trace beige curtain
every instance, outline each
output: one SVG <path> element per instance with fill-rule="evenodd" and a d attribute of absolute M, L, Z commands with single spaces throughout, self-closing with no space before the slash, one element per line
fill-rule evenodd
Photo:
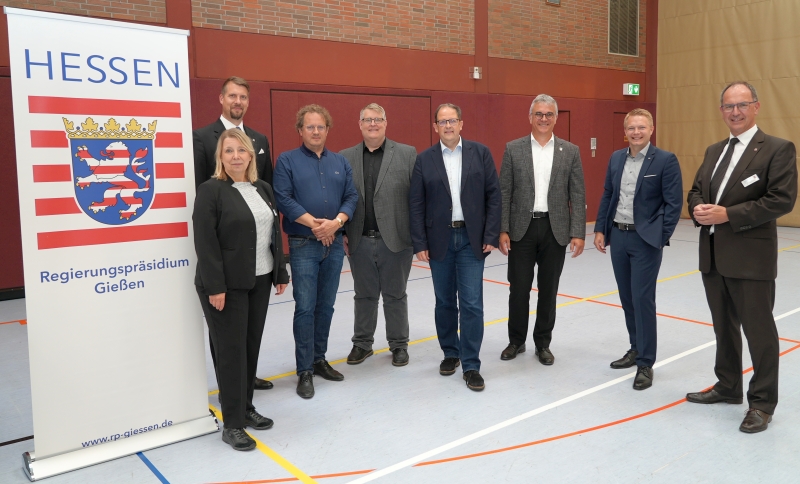
<path fill-rule="evenodd" d="M 658 48 L 658 85 L 657 134 L 660 147 L 675 153 L 679 158 L 683 174 L 684 191 L 688 192 L 707 146 L 729 135 L 718 109 L 720 91 L 729 81 L 747 80 L 757 88 L 761 107 L 756 122 L 766 133 L 800 143 L 800 26 L 800 0 L 660 0 L 659 5 Z M 778 220 L 779 225 L 800 227 L 800 203 L 792 213 Z"/>

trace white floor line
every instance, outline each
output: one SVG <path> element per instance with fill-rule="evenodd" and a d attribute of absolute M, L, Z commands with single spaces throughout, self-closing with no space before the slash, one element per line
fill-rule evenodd
<path fill-rule="evenodd" d="M 393 465 L 373 472 L 349 482 L 349 484 L 361 484 L 373 481 L 387 475 L 425 460 L 442 453 L 537 415 L 592 394 L 632 378 L 636 375 L 635 371 L 623 376 L 535 409 L 449 443 L 415 456 Z M 654 368 L 658 368 L 716 344 L 714 340 L 655 363 Z M 800 312 L 800 307 L 775 317 L 776 321 Z"/>

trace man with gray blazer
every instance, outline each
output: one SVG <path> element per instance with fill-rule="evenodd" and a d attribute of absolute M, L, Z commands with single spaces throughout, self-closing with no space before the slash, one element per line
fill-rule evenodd
<path fill-rule="evenodd" d="M 353 348 L 347 358 L 347 364 L 359 364 L 373 354 L 374 335 L 377 324 L 379 299 L 382 295 L 386 329 L 386 335 L 392 355 L 392 365 L 405 366 L 409 360 L 408 352 L 409 328 L 406 290 L 413 254 L 410 234 L 408 197 L 410 182 L 417 154 L 414 147 L 394 142 L 386 138 L 387 117 L 384 108 L 373 102 L 360 111 L 359 124 L 364 141 L 341 152 L 351 165 L 359 197 L 353 217 L 346 225 L 345 245 L 354 282 L 354 325 Z"/>
<path fill-rule="evenodd" d="M 566 247 L 569 243 L 573 259 L 583 252 L 585 237 L 585 185 L 578 146 L 554 136 L 553 132 L 558 116 L 557 103 L 550 95 L 540 94 L 533 101 L 529 110 L 531 135 L 507 143 L 502 163 L 500 177 L 502 204 L 500 251 L 509 257 L 508 278 L 510 285 L 508 330 L 510 343 L 501 354 L 501 360 L 509 360 L 524 352 L 528 329 L 530 295 L 536 264 L 539 268 L 537 281 L 538 295 L 536 319 L 533 334 L 536 353 L 541 364 L 550 365 L 554 364 L 554 357 L 549 348 L 555 322 L 558 285 L 564 263 Z"/>

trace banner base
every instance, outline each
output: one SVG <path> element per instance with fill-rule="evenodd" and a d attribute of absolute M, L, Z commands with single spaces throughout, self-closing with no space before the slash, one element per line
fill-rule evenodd
<path fill-rule="evenodd" d="M 219 431 L 220 426 L 217 420 L 212 414 L 201 418 L 120 440 L 86 448 L 38 460 L 33 453 L 23 453 L 23 468 L 30 481 L 36 481 L 49 477 L 112 460 L 203 435 Z"/>

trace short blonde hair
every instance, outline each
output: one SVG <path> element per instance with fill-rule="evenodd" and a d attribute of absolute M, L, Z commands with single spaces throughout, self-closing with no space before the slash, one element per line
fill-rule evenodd
<path fill-rule="evenodd" d="M 628 121 L 630 117 L 637 116 L 642 116 L 648 119 L 651 127 L 654 126 L 653 118 L 651 113 L 645 109 L 640 108 L 636 108 L 629 112 L 624 118 L 623 127 L 627 128 Z"/>
<path fill-rule="evenodd" d="M 385 120 L 386 118 L 386 113 L 383 107 L 382 107 L 376 103 L 371 103 L 366 106 L 360 111 L 359 120 L 363 119 L 364 112 L 369 109 L 378 112 Z"/>
<path fill-rule="evenodd" d="M 229 176 L 226 172 L 221 159 L 222 149 L 223 144 L 226 139 L 233 138 L 239 141 L 245 148 L 251 158 L 246 173 L 246 180 L 253 184 L 258 178 L 256 163 L 256 157 L 254 148 L 250 139 L 243 130 L 236 128 L 225 130 L 220 136 L 215 153 L 216 164 L 216 168 L 212 177 L 221 180 L 227 180 Z"/>

